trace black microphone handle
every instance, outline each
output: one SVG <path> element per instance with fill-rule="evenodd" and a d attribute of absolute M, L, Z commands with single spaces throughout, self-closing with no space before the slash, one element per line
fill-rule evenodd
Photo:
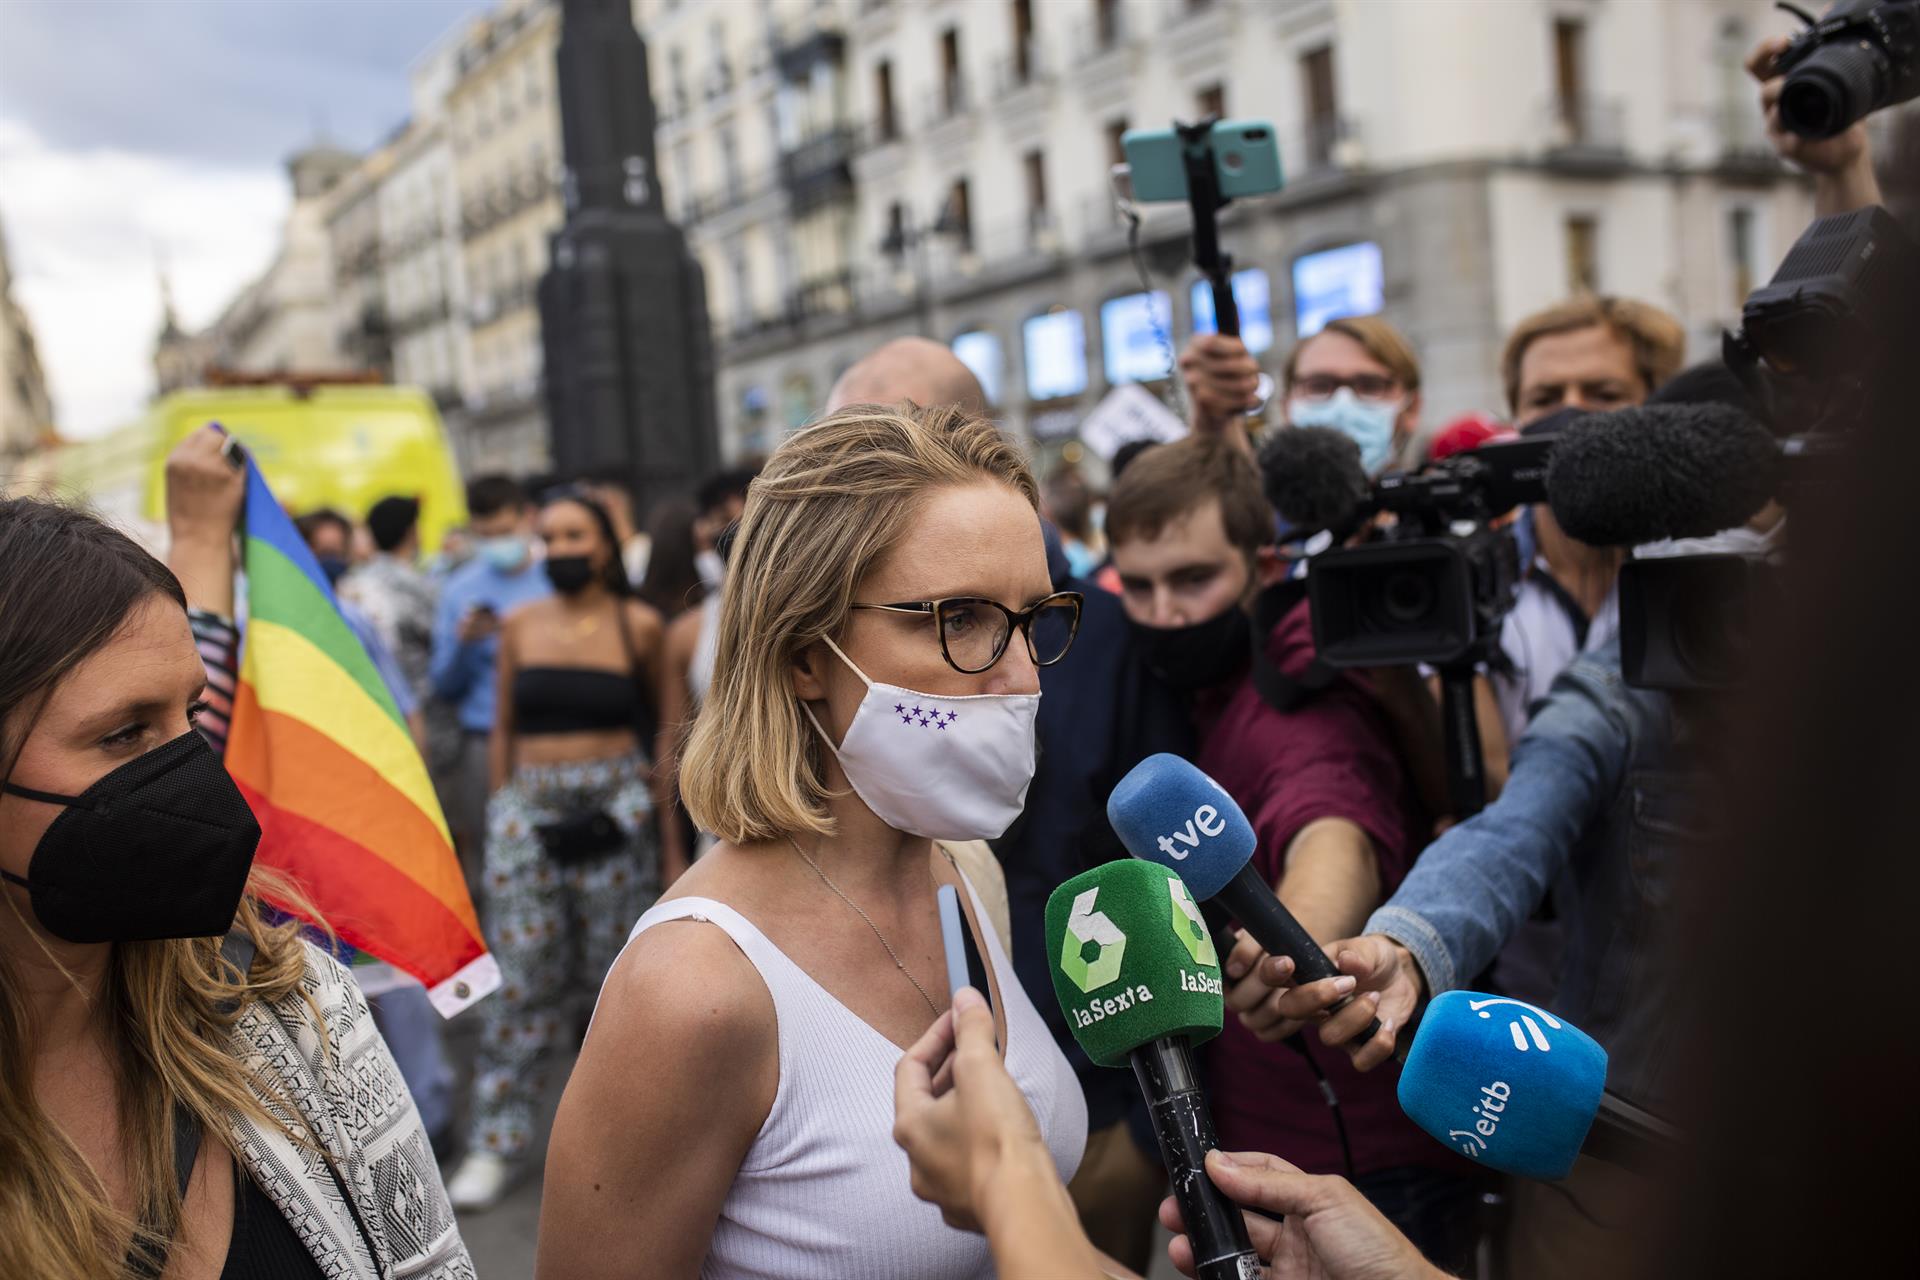
<path fill-rule="evenodd" d="M 1261 1263 L 1249 1240 L 1241 1210 L 1213 1184 L 1204 1167 L 1205 1153 L 1219 1147 L 1186 1037 L 1164 1037 L 1132 1049 L 1129 1058 L 1149 1107 L 1162 1157 L 1193 1250 L 1196 1280 L 1257 1280 Z"/>
<path fill-rule="evenodd" d="M 1670 1164 L 1683 1139 L 1680 1131 L 1667 1121 L 1630 1103 L 1613 1092 L 1603 1092 L 1590 1130 L 1582 1145 L 1582 1153 L 1609 1164 L 1643 1173 L 1660 1171 Z"/>
<path fill-rule="evenodd" d="M 1286 908 L 1249 861 L 1215 896 L 1214 900 L 1220 902 L 1269 955 L 1290 957 L 1294 964 L 1296 981 L 1304 983 L 1342 976 L 1333 962 Z M 1350 1044 L 1363 1045 L 1381 1030 L 1377 1017 Z M 1355 997 L 1349 993 L 1327 1009 L 1330 1016 L 1345 1008 Z"/>

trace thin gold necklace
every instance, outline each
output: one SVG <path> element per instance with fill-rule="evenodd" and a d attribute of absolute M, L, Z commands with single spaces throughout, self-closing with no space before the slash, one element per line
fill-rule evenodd
<path fill-rule="evenodd" d="M 865 911 L 837 887 L 817 864 L 800 847 L 790 834 L 785 837 L 794 851 L 831 891 L 850 907 L 870 928 L 896 966 L 920 994 L 936 1018 L 940 1015 L 940 1009 L 924 987 L 904 964 L 895 950 Z"/>

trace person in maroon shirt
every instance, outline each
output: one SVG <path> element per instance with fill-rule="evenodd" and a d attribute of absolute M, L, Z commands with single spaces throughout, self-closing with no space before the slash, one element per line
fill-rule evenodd
<path fill-rule="evenodd" d="M 1309 933 L 1323 941 L 1345 936 L 1401 882 L 1430 827 L 1396 745 L 1394 725 L 1370 674 L 1330 671 L 1315 662 L 1309 605 L 1275 545 L 1275 520 L 1262 495 L 1259 473 L 1235 428 L 1148 450 L 1129 467 L 1110 495 L 1106 525 L 1123 604 L 1145 643 L 1150 668 L 1187 693 L 1200 745 L 1195 761 L 1242 805 L 1259 839 L 1254 864 Z M 1462 1267 L 1470 1261 L 1478 1187 L 1471 1167 L 1417 1128 L 1397 1106 L 1397 1070 L 1357 1073 L 1343 1053 L 1306 1038 L 1274 1008 L 1276 994 L 1253 974 L 1259 947 L 1245 938 L 1227 959 L 1229 1020 L 1205 1056 L 1210 1100 L 1223 1149 L 1272 1151 L 1311 1173 L 1344 1173 L 1441 1267 Z M 1321 1081 L 1338 1100 L 1339 1126 Z"/>

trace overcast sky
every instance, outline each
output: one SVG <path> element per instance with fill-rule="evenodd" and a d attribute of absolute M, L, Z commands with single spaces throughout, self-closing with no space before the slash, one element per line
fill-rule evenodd
<path fill-rule="evenodd" d="M 270 260 L 289 199 L 282 161 L 318 137 L 359 150 L 383 137 L 407 115 L 409 63 L 465 15 L 485 9 L 484 0 L 0 0 L 0 214 L 15 275 L 15 294 L 34 324 L 63 434 L 94 436 L 134 418 L 152 390 L 151 349 L 161 318 L 156 265 L 164 258 L 183 324 L 203 326 Z"/>

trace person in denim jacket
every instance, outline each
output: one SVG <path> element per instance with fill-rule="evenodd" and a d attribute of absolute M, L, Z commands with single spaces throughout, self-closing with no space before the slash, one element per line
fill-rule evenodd
<path fill-rule="evenodd" d="M 1674 870 L 1700 840 L 1706 783 L 1690 753 L 1676 742 L 1674 703 L 1666 694 L 1628 687 L 1621 674 L 1618 639 L 1580 657 L 1563 673 L 1516 749 L 1511 777 L 1497 804 L 1452 829 L 1422 853 L 1400 888 L 1366 923 L 1366 937 L 1335 946 L 1362 962 L 1361 987 L 1381 991 L 1380 1014 L 1394 1029 L 1405 1026 L 1417 1000 L 1471 982 L 1539 905 L 1563 870 L 1571 869 L 1578 889 L 1554 1011 L 1579 1024 L 1609 1049 L 1610 1086 L 1642 1106 L 1658 1110 L 1666 1095 L 1658 1060 L 1669 1030 L 1656 986 Z M 1392 1030 L 1363 1048 L 1355 1063 L 1368 1068 L 1392 1052 Z M 1338 1043 L 1339 1029 L 1329 1024 L 1326 1042 Z"/>
<path fill-rule="evenodd" d="M 1701 747 L 1722 704 L 1711 694 L 1674 695 L 1629 687 L 1623 674 L 1618 636 L 1577 659 L 1559 678 L 1514 751 L 1512 771 L 1498 801 L 1428 846 L 1391 898 L 1371 915 L 1361 937 L 1326 947 L 1365 997 L 1319 1026 L 1323 1044 L 1348 1044 L 1376 1011 L 1384 1028 L 1353 1056 L 1363 1072 L 1386 1060 L 1422 1000 L 1474 980 L 1568 871 L 1578 891 L 1555 896 L 1567 918 L 1567 949 L 1551 1009 L 1593 1035 L 1608 1051 L 1608 1088 L 1657 1115 L 1673 1102 L 1672 1056 L 1680 1010 L 1668 957 L 1670 941 L 1688 934 L 1674 890 L 1677 879 L 1704 864 L 1712 837 L 1705 818 L 1715 812 L 1712 762 Z M 1509 1273 L 1534 1278 L 1576 1274 L 1579 1261 L 1616 1247 L 1646 1189 L 1635 1174 L 1585 1157 L 1552 1189 L 1516 1178 L 1505 1252 Z M 1281 995 L 1275 1004 L 1288 1017 L 1310 1018 L 1338 997 L 1331 978 Z M 1715 539 L 1666 544 L 1666 553 L 1762 548 L 1769 540 L 1738 530 Z M 1279 987 L 1284 975 L 1262 960 L 1262 977 Z"/>

